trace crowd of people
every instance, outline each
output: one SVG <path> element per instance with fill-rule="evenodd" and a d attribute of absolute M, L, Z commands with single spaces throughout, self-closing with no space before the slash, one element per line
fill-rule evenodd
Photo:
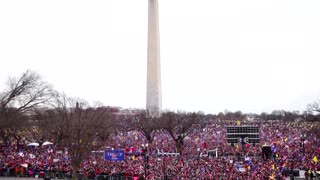
<path fill-rule="evenodd" d="M 131 176 L 137 179 L 204 179 L 254 179 L 258 180 L 271 179 L 285 179 L 294 170 L 305 170 L 306 173 L 299 176 L 310 177 L 316 176 L 317 171 L 320 171 L 320 145 L 319 137 L 320 135 L 320 126 L 319 122 L 307 122 L 303 121 L 297 122 L 265 121 L 241 122 L 241 125 L 253 125 L 259 127 L 260 135 L 260 143 L 256 144 L 247 144 L 243 146 L 239 144 L 227 144 L 226 127 L 238 125 L 233 121 L 221 121 L 217 120 L 209 123 L 202 129 L 194 129 L 184 138 L 183 147 L 181 153 L 175 154 L 177 151 L 175 144 L 169 134 L 162 130 L 158 130 L 152 142 L 147 142 L 143 134 L 137 131 L 124 132 L 111 135 L 105 147 L 101 147 L 95 151 L 92 151 L 87 159 L 81 163 L 79 170 L 84 176 L 92 178 L 100 174 L 104 174 L 113 175 L 121 173 L 125 176 Z M 42 176 L 46 173 L 50 173 L 56 176 L 70 176 L 72 171 L 70 159 L 67 148 L 62 149 L 58 149 L 55 144 L 42 146 L 27 146 L 31 142 L 22 141 L 18 143 L 12 139 L 5 142 L 1 140 L 0 145 L 0 175 L 7 176 L 28 176 L 26 177 Z M 124 161 L 108 161 L 104 160 L 103 149 L 123 149 L 126 153 Z M 261 149 L 263 145 L 267 145 L 271 147 L 272 154 L 270 158 L 263 156 Z M 215 150 L 218 154 L 208 155 L 209 150 Z"/>

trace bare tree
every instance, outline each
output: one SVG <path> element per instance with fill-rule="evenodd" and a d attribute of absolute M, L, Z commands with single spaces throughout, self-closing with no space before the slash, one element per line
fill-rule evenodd
<path fill-rule="evenodd" d="M 0 135 L 0 139 L 1 137 L 4 142 L 8 142 L 10 140 L 16 140 L 14 141 L 19 145 L 21 141 L 24 137 L 24 133 L 26 128 L 28 128 L 28 124 L 26 120 L 28 117 L 21 115 L 18 117 L 16 117 L 15 121 L 13 121 L 11 122 L 9 127 L 5 128 L 2 129 Z"/>
<path fill-rule="evenodd" d="M 36 73 L 31 71 L 26 71 L 18 78 L 9 78 L 7 83 L 7 87 L 0 93 L 0 134 L 5 134 L 5 130 L 6 131 L 11 128 L 16 128 L 23 123 L 23 121 L 27 120 L 20 117 L 26 117 L 31 114 L 34 109 L 38 107 L 46 105 L 50 101 L 52 93 L 52 89 L 50 85 L 42 80 L 40 76 Z"/>
<path fill-rule="evenodd" d="M 55 143 L 60 144 L 62 140 L 66 135 L 66 133 L 62 132 L 62 130 L 60 127 L 59 121 L 59 117 L 58 113 L 55 109 L 51 108 L 45 108 L 47 109 L 40 108 L 42 109 L 37 109 L 33 112 L 36 113 L 32 117 L 32 121 L 30 131 L 29 131 L 33 139 L 34 140 L 40 144 L 40 146 L 42 145 L 44 141 L 55 140 Z"/>
<path fill-rule="evenodd" d="M 136 124 L 136 126 L 137 130 L 141 132 L 145 137 L 150 145 L 153 141 L 154 140 L 155 132 L 158 128 L 159 130 L 159 118 L 156 116 L 149 116 L 147 112 L 145 111 L 143 111 L 135 115 L 134 119 L 137 121 L 132 122 Z"/>
<path fill-rule="evenodd" d="M 162 128 L 168 132 L 175 142 L 177 150 L 177 152 L 181 153 L 182 151 L 184 138 L 190 133 L 194 130 L 193 124 L 194 125 L 199 122 L 198 121 L 198 115 L 195 113 L 182 113 L 166 112 L 164 113 L 163 113 L 160 121 L 162 122 Z"/>
<path fill-rule="evenodd" d="M 82 161 L 88 157 L 95 146 L 91 143 L 97 139 L 97 134 L 104 131 L 107 126 L 106 121 L 110 116 L 108 111 L 103 108 L 90 107 L 85 101 L 78 99 L 74 98 L 70 98 L 63 94 L 59 94 L 56 99 L 56 106 L 54 116 L 49 116 L 53 122 L 52 126 L 53 132 L 58 134 L 59 136 L 60 147 L 66 147 L 70 156 L 71 160 L 71 165 L 73 169 L 73 179 L 76 179 L 77 171 Z"/>
<path fill-rule="evenodd" d="M 307 106 L 307 110 L 310 112 L 314 112 L 318 114 L 319 112 L 320 114 L 320 100 L 316 101 L 311 104 L 308 104 Z"/>
<path fill-rule="evenodd" d="M 106 108 L 101 105 L 98 105 L 98 108 L 96 108 L 96 113 L 100 113 L 101 116 L 102 114 L 103 121 L 100 125 L 99 128 L 96 129 L 96 136 L 101 143 L 101 145 L 105 145 L 105 144 L 109 137 L 112 133 L 116 132 L 117 129 L 116 128 L 119 123 L 117 122 L 116 121 L 115 117 L 110 110 L 110 108 Z"/>

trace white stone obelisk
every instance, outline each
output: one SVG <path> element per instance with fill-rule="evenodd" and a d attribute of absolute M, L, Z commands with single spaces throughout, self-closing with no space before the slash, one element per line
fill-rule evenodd
<path fill-rule="evenodd" d="M 146 108 L 149 115 L 155 116 L 159 116 L 161 112 L 162 106 L 162 102 L 161 79 L 161 75 L 160 56 L 160 52 L 159 29 L 159 19 L 158 0 L 148 0 L 148 36 L 147 59 L 147 91 Z"/>

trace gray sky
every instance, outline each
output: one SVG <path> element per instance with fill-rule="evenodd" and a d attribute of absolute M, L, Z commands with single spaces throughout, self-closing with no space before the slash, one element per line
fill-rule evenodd
<path fill-rule="evenodd" d="M 207 0 L 159 0 L 163 104 L 164 109 L 195 111 L 203 111 L 207 113 L 217 113 L 225 110 L 261 113 L 263 111 L 270 112 L 275 109 L 294 110 L 305 110 L 307 104 L 320 98 L 319 68 L 320 60 L 320 0 L 301 1 L 293 0 L 225 0 L 221 1 Z M 147 15 L 147 0 L 113 0 L 77 1 L 57 0 L 53 1 L 35 0 L 22 1 L 9 0 L 0 2 L 0 90 L 9 76 L 17 76 L 27 69 L 35 70 L 58 90 L 65 92 L 69 95 L 83 98 L 91 102 L 99 101 L 107 105 L 144 108 L 146 99 Z"/>

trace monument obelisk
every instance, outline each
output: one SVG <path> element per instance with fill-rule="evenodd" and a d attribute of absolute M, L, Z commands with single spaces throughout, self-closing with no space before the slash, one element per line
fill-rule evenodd
<path fill-rule="evenodd" d="M 147 88 L 146 107 L 148 114 L 154 116 L 159 116 L 161 112 L 162 106 L 162 102 L 161 79 L 161 75 L 160 56 L 160 52 L 159 29 L 159 19 L 158 0 L 148 0 L 148 35 L 147 58 Z"/>

